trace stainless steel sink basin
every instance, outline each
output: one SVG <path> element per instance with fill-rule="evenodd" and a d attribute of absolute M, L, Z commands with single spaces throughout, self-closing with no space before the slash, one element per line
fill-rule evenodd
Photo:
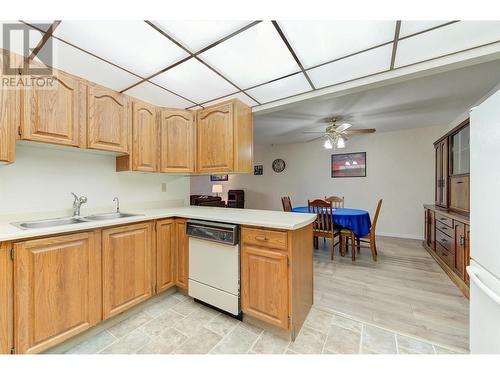
<path fill-rule="evenodd" d="M 118 212 L 114 212 L 112 213 L 95 214 L 93 215 L 87 216 L 83 219 L 92 221 L 107 220 L 116 219 L 129 217 L 140 216 L 137 214 L 131 214 Z"/>
<path fill-rule="evenodd" d="M 50 219 L 31 221 L 21 222 L 12 223 L 12 225 L 22 229 L 31 229 L 44 228 L 60 226 L 67 225 L 82 223 L 86 221 L 86 220 L 79 218 L 71 217 L 66 218 L 62 218 Z"/>

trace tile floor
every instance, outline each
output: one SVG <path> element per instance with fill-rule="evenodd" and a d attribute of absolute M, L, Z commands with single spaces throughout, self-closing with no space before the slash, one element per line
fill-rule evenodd
<path fill-rule="evenodd" d="M 324 309 L 313 308 L 310 313 L 300 333 L 294 342 L 244 322 L 239 321 L 202 305 L 183 295 L 176 293 L 162 296 L 133 315 L 69 349 L 66 354 L 203 354 L 207 353 L 214 354 L 348 354 L 370 353 L 391 354 L 445 354 L 456 353 L 449 349 L 357 321 Z"/>

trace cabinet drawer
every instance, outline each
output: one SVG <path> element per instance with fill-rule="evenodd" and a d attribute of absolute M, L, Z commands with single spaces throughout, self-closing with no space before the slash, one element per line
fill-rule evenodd
<path fill-rule="evenodd" d="M 453 252 L 454 252 L 454 249 L 453 238 L 444 233 L 438 228 L 437 227 L 436 234 L 436 243 L 438 243 L 448 251 Z"/>
<path fill-rule="evenodd" d="M 447 235 L 452 239 L 454 238 L 454 228 L 444 224 L 441 222 L 436 221 L 436 229 Z"/>
<path fill-rule="evenodd" d="M 440 226 L 440 224 L 443 224 L 451 228 L 453 228 L 453 220 L 450 218 L 441 214 L 437 213 L 436 212 L 435 218 L 436 216 L 436 227 Z"/>
<path fill-rule="evenodd" d="M 287 233 L 278 231 L 262 229 L 242 227 L 242 242 L 249 245 L 252 245 L 261 247 L 272 248 L 287 251 Z"/>
<path fill-rule="evenodd" d="M 454 267 L 454 255 L 453 253 L 449 251 L 439 243 L 436 243 L 436 251 L 438 255 L 449 267 L 453 269 Z"/>

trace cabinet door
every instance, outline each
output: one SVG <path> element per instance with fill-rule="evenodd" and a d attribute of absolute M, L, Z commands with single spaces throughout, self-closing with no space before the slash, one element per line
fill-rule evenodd
<path fill-rule="evenodd" d="M 464 280 L 465 272 L 465 225 L 455 220 L 454 224 L 455 232 L 455 260 L 454 269 L 456 273 Z"/>
<path fill-rule="evenodd" d="M 15 145 L 17 130 L 19 124 L 20 112 L 19 114 L 20 92 L 18 88 L 4 88 L 0 88 L 0 163 L 11 163 L 15 161 Z M 0 80 L 10 76 L 4 76 L 2 72 L 3 66 L 3 53 L 0 53 Z M 15 62 L 11 61 L 11 65 L 15 64 Z"/>
<path fill-rule="evenodd" d="M 93 232 L 81 233 L 23 242 L 15 244 L 14 276 L 15 320 L 15 345 L 17 353 L 35 353 L 40 352 L 94 326 L 101 318 L 101 274 L 99 241 Z"/>
<path fill-rule="evenodd" d="M 10 256 L 10 251 L 12 247 L 12 244 L 6 243 L 0 243 L 0 354 L 9 354 L 13 346 L 12 330 L 13 332 L 13 313 L 12 292 L 13 288 L 12 281 L 12 273 L 13 275 L 12 262 Z"/>
<path fill-rule="evenodd" d="M 175 221 L 171 219 L 157 221 L 156 230 L 156 278 L 157 292 L 159 293 L 170 288 L 176 284 L 175 274 L 176 264 L 176 259 L 175 255 L 176 249 Z"/>
<path fill-rule="evenodd" d="M 234 150 L 233 137 L 233 105 L 231 103 L 212 107 L 198 111 L 197 132 L 197 172 L 229 172 L 233 170 L 233 155 Z"/>
<path fill-rule="evenodd" d="M 80 133 L 85 125 L 85 85 L 78 79 L 61 72 L 54 72 L 52 88 L 44 87 L 27 87 L 23 89 L 22 99 L 21 134 L 21 139 L 71 146 L 80 146 Z"/>
<path fill-rule="evenodd" d="M 133 121 L 132 129 L 133 134 L 132 141 L 132 150 L 133 170 L 140 171 L 153 172 L 157 171 L 158 153 L 158 135 L 156 111 L 156 107 L 140 102 L 134 102 L 133 107 Z"/>
<path fill-rule="evenodd" d="M 450 203 L 449 208 L 452 209 L 467 212 L 469 212 L 470 197 L 469 194 L 469 176 L 450 176 Z"/>
<path fill-rule="evenodd" d="M 118 314 L 147 299 L 152 295 L 152 255 L 154 254 L 152 244 L 152 223 L 143 223 L 138 224 L 102 230 L 103 282 L 103 315 L 105 319 Z"/>
<path fill-rule="evenodd" d="M 90 85 L 88 89 L 88 148 L 114 152 L 127 153 L 129 150 L 129 140 L 130 114 L 128 101 L 125 96 L 109 89 L 95 85 Z"/>
<path fill-rule="evenodd" d="M 242 298 L 241 302 L 242 306 L 242 311 L 247 314 L 284 329 L 288 329 L 289 306 L 288 295 L 288 260 L 286 254 L 276 251 L 249 246 L 244 246 L 242 251 L 241 268 Z"/>
<path fill-rule="evenodd" d="M 447 195 L 448 173 L 448 153 L 447 140 L 444 140 L 435 146 L 436 156 L 435 160 L 436 164 L 436 179 L 435 183 L 436 191 L 436 204 L 443 207 L 447 207 Z"/>
<path fill-rule="evenodd" d="M 464 253 L 465 261 L 465 267 L 469 266 L 470 264 L 470 227 L 469 225 L 465 225 L 465 249 Z M 465 272 L 464 278 L 467 284 L 469 284 L 469 276 L 467 272 Z"/>
<path fill-rule="evenodd" d="M 427 209 L 425 211 L 425 221 L 426 225 L 425 230 L 425 237 L 427 245 L 432 249 L 435 250 L 435 218 L 434 211 Z"/>
<path fill-rule="evenodd" d="M 176 172 L 187 173 L 194 172 L 195 136 L 194 114 L 190 111 L 163 110 L 161 114 L 160 127 L 160 172 Z"/>
<path fill-rule="evenodd" d="M 175 219 L 176 231 L 176 274 L 176 285 L 183 289 L 188 289 L 188 267 L 189 263 L 188 244 L 188 238 L 186 232 L 186 221 L 183 219 Z"/>

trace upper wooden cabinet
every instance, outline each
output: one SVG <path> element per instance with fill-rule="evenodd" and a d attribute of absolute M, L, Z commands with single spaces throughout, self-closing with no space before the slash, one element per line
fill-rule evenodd
<path fill-rule="evenodd" d="M 153 294 L 153 282 L 152 275 L 155 249 L 152 243 L 152 223 L 148 222 L 102 230 L 102 250 L 103 264 L 102 268 L 103 286 L 103 318 L 105 319 L 118 314 L 147 299 Z"/>
<path fill-rule="evenodd" d="M 20 91 L 16 88 L 10 88 L 2 87 L 0 90 L 0 163 L 11 163 L 15 161 L 15 144 L 17 129 L 19 125 L 20 111 L 19 113 Z M 0 49 L 0 79 L 9 78 L 3 74 L 3 50 Z"/>
<path fill-rule="evenodd" d="M 233 172 L 251 172 L 253 161 L 253 126 L 251 109 L 241 102 L 235 99 L 198 111 L 197 116 L 197 172 L 206 173 Z"/>
<path fill-rule="evenodd" d="M 15 248 L 14 270 L 15 278 L 14 296 L 15 326 L 14 340 L 17 353 L 38 353 L 94 326 L 101 318 L 101 262 L 98 238 L 93 232 L 89 232 L 16 243 Z"/>
<path fill-rule="evenodd" d="M 85 136 L 81 134 L 81 130 L 84 126 L 86 110 L 85 103 L 85 94 L 86 86 L 79 79 L 60 71 L 54 71 L 52 78 L 53 87 L 26 87 L 22 89 L 21 104 L 21 139 L 78 147 L 84 146 Z"/>
<path fill-rule="evenodd" d="M 88 148 L 123 153 L 129 153 L 130 133 L 130 109 L 128 97 L 114 91 L 95 84 L 89 84 L 88 91 L 88 98 L 87 102 L 88 108 L 87 133 L 88 131 Z"/>
<path fill-rule="evenodd" d="M 176 110 L 168 110 L 166 109 L 161 111 L 159 136 L 160 140 L 160 172 L 167 172 L 190 173 L 194 172 L 195 150 L 195 117 L 192 111 Z"/>

